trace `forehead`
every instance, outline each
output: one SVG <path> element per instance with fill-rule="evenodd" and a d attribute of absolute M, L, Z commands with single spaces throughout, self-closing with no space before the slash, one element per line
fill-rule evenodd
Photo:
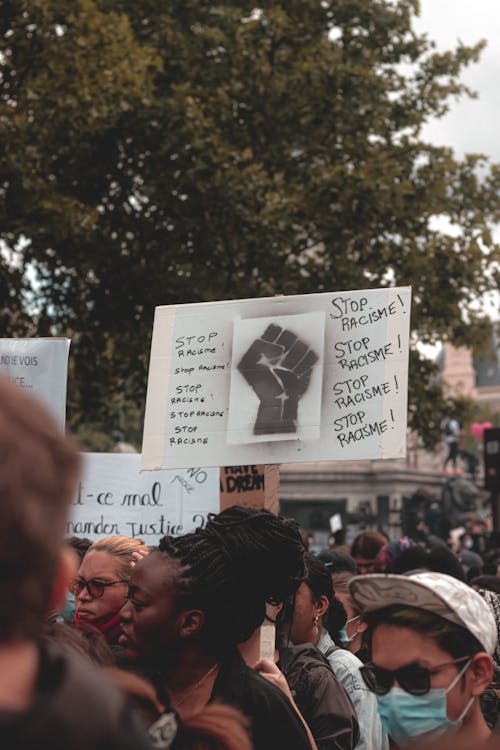
<path fill-rule="evenodd" d="M 79 568 L 78 574 L 86 578 L 105 577 L 109 576 L 114 577 L 117 573 L 120 563 L 119 559 L 107 552 L 97 550 L 86 553 Z"/>
<path fill-rule="evenodd" d="M 295 604 L 305 605 L 306 604 L 312 604 L 312 592 L 306 582 L 302 582 L 299 586 L 296 592 L 295 599 Z"/>
<path fill-rule="evenodd" d="M 132 571 L 129 583 L 130 587 L 137 587 L 153 594 L 164 592 L 172 593 L 179 573 L 180 567 L 177 561 L 157 551 L 153 551 L 143 559 L 137 562 Z"/>
<path fill-rule="evenodd" d="M 395 670 L 403 666 L 416 662 L 426 666 L 444 663 L 452 659 L 451 655 L 439 647 L 432 638 L 407 627 L 403 627 L 386 624 L 377 625 L 372 634 L 372 661 L 379 666 L 391 670 Z"/>

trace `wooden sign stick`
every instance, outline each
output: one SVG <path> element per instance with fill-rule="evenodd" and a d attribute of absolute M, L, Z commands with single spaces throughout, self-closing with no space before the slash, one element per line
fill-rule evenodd
<path fill-rule="evenodd" d="M 238 505 L 268 510 L 275 514 L 279 514 L 279 465 L 275 464 L 265 465 L 239 466 L 233 467 L 221 467 L 220 474 L 221 483 L 220 504 L 221 511 L 233 505 Z M 261 658 L 269 658 L 274 660 L 275 628 L 274 624 L 266 619 L 261 626 L 248 641 L 240 646 L 240 650 L 245 660 L 252 667 Z M 268 605 L 268 616 L 274 620 L 274 606 L 269 613 Z"/>

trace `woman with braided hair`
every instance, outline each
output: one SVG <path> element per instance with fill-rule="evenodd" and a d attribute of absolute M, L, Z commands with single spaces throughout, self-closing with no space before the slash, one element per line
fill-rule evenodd
<path fill-rule="evenodd" d="M 273 750 L 286 747 L 309 750 L 310 746 L 304 727 L 283 693 L 247 666 L 236 646 L 248 640 L 265 618 L 267 603 L 276 604 L 285 600 L 296 591 L 304 575 L 304 548 L 296 522 L 282 519 L 266 511 L 234 506 L 210 519 L 205 528 L 178 538 L 165 537 L 150 555 L 137 563 L 130 578 L 128 600 L 122 611 L 122 644 L 125 658 L 137 661 L 154 682 L 161 702 L 172 704 L 182 719 L 195 715 L 211 702 L 217 701 L 238 707 L 250 719 L 253 744 L 256 750 Z"/>

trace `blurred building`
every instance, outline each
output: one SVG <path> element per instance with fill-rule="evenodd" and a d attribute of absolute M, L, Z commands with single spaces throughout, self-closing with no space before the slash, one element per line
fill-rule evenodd
<path fill-rule="evenodd" d="M 395 538 L 401 535 L 401 519 L 405 506 L 416 491 L 421 489 L 433 495 L 439 503 L 448 476 L 442 473 L 443 459 L 447 452 L 445 444 L 430 454 L 418 448 L 413 436 L 408 434 L 408 458 L 395 460 L 328 462 L 302 464 L 288 464 L 281 467 L 280 507 L 282 512 L 294 516 L 304 528 L 314 531 L 325 544 L 329 533 L 329 518 L 339 512 L 345 527 L 353 534 L 361 528 L 379 528 Z M 451 394 L 467 396 L 479 402 L 488 402 L 494 408 L 500 408 L 500 368 L 497 349 L 491 358 L 474 358 L 470 350 L 445 344 L 437 358 L 442 378 L 446 383 Z"/>
<path fill-rule="evenodd" d="M 480 403 L 488 403 L 494 408 L 500 409 L 500 377 L 499 342 L 494 339 L 491 356 L 473 357 L 471 350 L 464 347 L 457 348 L 448 343 L 444 345 L 437 359 L 441 372 L 441 376 L 448 386 L 451 394 L 467 396 Z"/>

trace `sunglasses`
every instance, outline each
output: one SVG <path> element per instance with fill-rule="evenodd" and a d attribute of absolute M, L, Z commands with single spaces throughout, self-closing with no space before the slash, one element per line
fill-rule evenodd
<path fill-rule="evenodd" d="M 103 595 L 106 588 L 121 583 L 126 583 L 128 582 L 123 580 L 109 581 L 104 581 L 96 578 L 87 580 L 80 576 L 79 576 L 73 581 L 72 592 L 76 597 L 86 588 L 89 594 L 94 598 L 101 598 Z"/>
<path fill-rule="evenodd" d="M 396 680 L 401 688 L 411 695 L 425 695 L 431 689 L 431 676 L 442 669 L 453 664 L 458 664 L 472 658 L 469 656 L 465 656 L 458 659 L 447 662 L 428 668 L 415 664 L 405 666 L 393 671 L 382 668 L 372 663 L 368 663 L 359 669 L 362 677 L 369 690 L 378 695 L 384 695 L 388 693 Z"/>

